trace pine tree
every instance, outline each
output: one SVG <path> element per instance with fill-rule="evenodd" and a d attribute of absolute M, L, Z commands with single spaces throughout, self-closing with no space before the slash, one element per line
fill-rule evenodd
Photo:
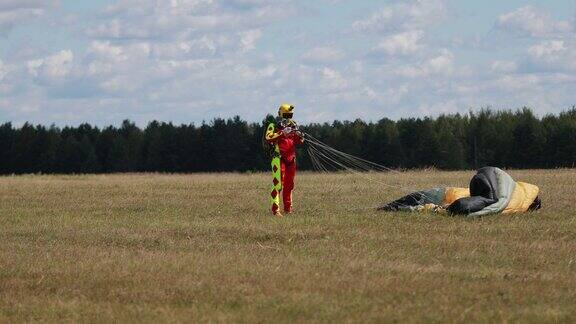
<path fill-rule="evenodd" d="M 14 148 L 13 148 L 16 135 L 16 130 L 13 128 L 11 123 L 5 123 L 0 126 L 0 174 L 7 174 L 11 173 L 16 172 L 14 167 L 13 160 Z"/>
<path fill-rule="evenodd" d="M 96 152 L 92 143 L 87 134 L 85 134 L 82 139 L 80 143 L 80 148 L 82 160 L 79 171 L 82 173 L 98 173 L 101 169 Z"/>

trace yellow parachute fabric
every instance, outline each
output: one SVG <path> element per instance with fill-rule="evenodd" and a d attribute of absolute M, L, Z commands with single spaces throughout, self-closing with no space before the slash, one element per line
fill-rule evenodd
<path fill-rule="evenodd" d="M 446 190 L 444 198 L 442 204 L 443 206 L 447 206 L 451 204 L 455 201 L 462 198 L 468 197 L 470 196 L 470 192 L 469 188 L 449 187 L 447 187 Z"/>
<path fill-rule="evenodd" d="M 532 184 L 521 182 L 516 182 L 516 186 L 512 195 L 512 197 L 506 208 L 501 212 L 504 214 L 524 212 L 527 211 L 530 206 L 538 195 L 539 191 L 538 187 Z"/>

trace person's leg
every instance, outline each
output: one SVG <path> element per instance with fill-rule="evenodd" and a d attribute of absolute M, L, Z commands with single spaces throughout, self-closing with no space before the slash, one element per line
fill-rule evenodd
<path fill-rule="evenodd" d="M 291 163 L 285 163 L 283 170 L 283 197 L 284 211 L 289 214 L 292 210 L 292 192 L 294 188 L 294 181 L 296 170 L 296 163 L 295 161 Z"/>
<path fill-rule="evenodd" d="M 273 157 L 271 163 L 272 172 L 273 176 L 273 180 L 271 188 L 270 198 L 271 210 L 274 215 L 279 214 L 280 198 L 280 193 L 282 189 L 281 172 L 281 162 L 279 157 Z"/>

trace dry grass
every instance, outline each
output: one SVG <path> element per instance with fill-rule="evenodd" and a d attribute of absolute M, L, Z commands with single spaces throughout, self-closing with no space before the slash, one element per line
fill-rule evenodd
<path fill-rule="evenodd" d="M 466 185 L 473 172 L 408 172 L 403 175 L 371 175 L 370 181 L 360 176 L 340 174 L 320 175 L 301 173 L 297 177 L 296 214 L 280 221 L 267 216 L 267 194 L 269 179 L 268 174 L 44 176 L 0 177 L 0 322 L 44 321 L 135 322 L 272 322 L 303 321 L 322 322 L 443 321 L 458 322 L 473 321 L 576 322 L 576 170 L 553 170 L 512 172 L 513 177 L 540 185 L 544 209 L 534 214 L 489 217 L 473 220 L 432 215 L 377 213 L 372 207 L 405 193 L 388 185 L 422 189 L 439 184 Z"/>

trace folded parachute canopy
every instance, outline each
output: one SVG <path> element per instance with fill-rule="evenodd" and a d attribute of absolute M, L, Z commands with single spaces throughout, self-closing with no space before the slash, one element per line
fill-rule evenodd
<path fill-rule="evenodd" d="M 527 183 L 514 181 L 512 177 L 502 170 L 495 167 L 485 167 L 478 170 L 470 182 L 470 188 L 438 187 L 413 193 L 378 208 L 384 211 L 420 211 L 424 210 L 445 211 L 451 214 L 474 217 L 498 213 L 515 213 L 536 210 L 542 206 L 538 196 L 539 190 L 537 186 Z"/>

